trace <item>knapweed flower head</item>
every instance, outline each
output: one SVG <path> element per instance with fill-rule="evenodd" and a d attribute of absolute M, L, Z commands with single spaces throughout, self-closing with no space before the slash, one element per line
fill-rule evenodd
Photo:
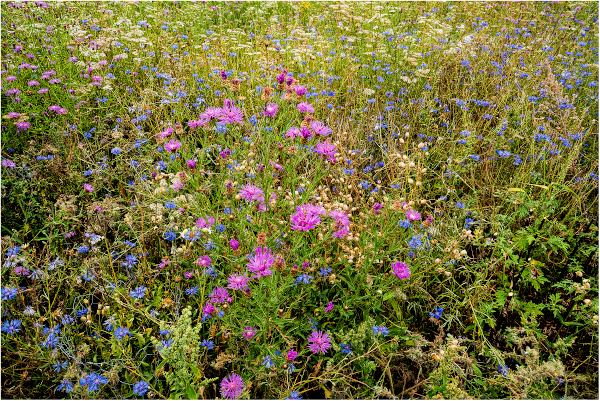
<path fill-rule="evenodd" d="M 164 148 L 168 151 L 172 152 L 177 150 L 181 148 L 182 144 L 178 141 L 173 139 L 173 140 L 170 141 L 165 143 Z"/>
<path fill-rule="evenodd" d="M 287 353 L 286 358 L 288 361 L 292 361 L 295 360 L 298 355 L 298 352 L 293 349 L 292 349 Z"/>
<path fill-rule="evenodd" d="M 211 258 L 207 255 L 205 255 L 200 257 L 193 263 L 199 266 L 205 267 L 209 267 L 211 264 Z"/>
<path fill-rule="evenodd" d="M 325 354 L 331 346 L 330 342 L 331 340 L 329 336 L 326 332 L 314 330 L 309 336 L 308 339 L 309 344 L 308 345 L 309 350 L 314 354 Z"/>
<path fill-rule="evenodd" d="M 410 277 L 411 272 L 409 266 L 403 262 L 397 261 L 392 264 L 392 269 L 394 274 L 395 274 L 401 279 L 406 279 Z"/>
<path fill-rule="evenodd" d="M 248 286 L 247 282 L 248 278 L 246 276 L 238 274 L 233 274 L 229 276 L 228 281 L 228 288 L 235 290 L 243 290 L 247 288 Z"/>
<path fill-rule="evenodd" d="M 321 206 L 310 204 L 304 204 L 296 207 L 296 212 L 290 216 L 291 226 L 291 230 L 307 231 L 315 227 L 321 221 L 320 216 L 326 213 L 325 209 Z"/>
<path fill-rule="evenodd" d="M 311 122 L 310 127 L 312 128 L 316 135 L 323 136 L 327 136 L 333 132 L 332 129 L 325 125 L 320 121 L 315 120 Z"/>
<path fill-rule="evenodd" d="M 245 386 L 244 382 L 242 378 L 239 374 L 233 373 L 227 376 L 222 380 L 220 385 L 221 389 L 221 396 L 228 399 L 236 399 L 241 396 L 244 390 Z"/>
<path fill-rule="evenodd" d="M 421 214 L 417 211 L 412 209 L 408 209 L 406 212 L 406 216 L 409 221 L 413 221 L 420 220 L 421 218 Z"/>
<path fill-rule="evenodd" d="M 94 188 L 91 184 L 87 183 L 83 185 L 83 187 L 86 191 L 91 192 L 95 191 L 94 190 Z"/>
<path fill-rule="evenodd" d="M 279 108 L 280 107 L 276 104 L 274 103 L 269 103 L 266 107 L 264 113 L 265 116 L 272 117 L 276 115 Z"/>
<path fill-rule="evenodd" d="M 324 307 L 324 312 L 327 313 L 333 310 L 334 309 L 334 305 L 333 302 L 329 302 L 325 308 Z"/>
<path fill-rule="evenodd" d="M 241 109 L 237 107 L 230 103 L 227 104 L 229 105 L 225 105 L 222 109 L 221 115 L 217 117 L 222 123 L 233 124 L 242 124 L 244 120 L 244 115 Z"/>
<path fill-rule="evenodd" d="M 297 105 L 297 108 L 300 113 L 314 113 L 314 108 L 310 103 L 302 102 Z"/>
<path fill-rule="evenodd" d="M 240 244 L 236 239 L 231 239 L 229 243 L 231 247 L 234 251 L 238 249 Z"/>
<path fill-rule="evenodd" d="M 206 228 L 210 228 L 215 225 L 215 220 L 213 216 L 208 216 L 204 218 L 199 218 L 196 222 L 196 226 L 200 229 Z"/>
<path fill-rule="evenodd" d="M 332 143 L 328 139 L 326 142 L 322 142 L 318 143 L 315 147 L 315 152 L 322 155 L 327 157 L 328 160 L 333 162 L 335 161 L 336 145 Z"/>
<path fill-rule="evenodd" d="M 243 332 L 242 337 L 249 341 L 250 340 L 257 334 L 257 331 L 252 327 L 245 327 L 244 330 L 244 334 Z"/>
<path fill-rule="evenodd" d="M 250 255 L 249 260 L 250 260 L 246 267 L 253 272 L 258 272 L 253 278 L 259 278 L 265 276 L 272 275 L 272 271 L 269 270 L 271 266 L 275 263 L 275 258 L 271 254 L 271 250 L 266 247 L 259 247 L 254 250 L 254 255 Z"/>
<path fill-rule="evenodd" d="M 264 191 L 258 187 L 251 184 L 247 184 L 241 188 L 239 194 L 241 198 L 248 202 L 257 201 L 263 203 L 264 201 Z"/>
<path fill-rule="evenodd" d="M 229 295 L 229 293 L 226 288 L 222 287 L 215 287 L 212 292 L 209 296 L 210 300 L 211 303 L 215 304 L 219 304 L 229 302 L 233 301 L 232 300 L 232 299 Z"/>

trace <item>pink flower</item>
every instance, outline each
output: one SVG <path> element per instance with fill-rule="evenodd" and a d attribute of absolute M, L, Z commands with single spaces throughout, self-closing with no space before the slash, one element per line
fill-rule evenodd
<path fill-rule="evenodd" d="M 209 296 L 210 300 L 211 303 L 215 304 L 219 304 L 227 302 L 231 302 L 232 298 L 230 297 L 228 292 L 226 288 L 222 287 L 215 287 L 212 292 Z"/>
<path fill-rule="evenodd" d="M 319 121 L 313 121 L 310 126 L 315 132 L 318 135 L 322 136 L 326 136 L 332 133 L 332 132 L 331 128 L 330 128 Z"/>
<path fill-rule="evenodd" d="M 242 337 L 247 339 L 248 341 L 253 338 L 256 334 L 257 333 L 253 327 L 245 327 L 244 330 L 244 334 L 243 332 Z"/>
<path fill-rule="evenodd" d="M 310 103 L 302 102 L 297 105 L 297 109 L 302 113 L 314 113 L 314 108 Z"/>
<path fill-rule="evenodd" d="M 302 96 L 306 94 L 307 92 L 307 88 L 301 85 L 297 85 L 295 88 L 295 91 L 298 96 Z"/>
<path fill-rule="evenodd" d="M 10 159 L 3 159 L 1 163 L 2 165 L 2 166 L 13 169 L 16 168 L 16 163 Z"/>
<path fill-rule="evenodd" d="M 232 289 L 233 290 L 243 290 L 247 288 L 248 286 L 247 281 L 247 277 L 243 275 L 238 275 L 232 274 L 228 279 L 228 288 Z"/>
<path fill-rule="evenodd" d="M 273 103 L 269 103 L 266 107 L 264 114 L 266 116 L 272 117 L 276 115 L 279 107 L 277 104 Z"/>
<path fill-rule="evenodd" d="M 207 216 L 205 220 L 205 218 L 199 218 L 196 222 L 196 226 L 200 229 L 204 228 L 208 228 L 212 227 L 215 223 L 215 221 L 214 217 L 210 216 Z"/>
<path fill-rule="evenodd" d="M 315 147 L 315 152 L 328 157 L 328 160 L 333 161 L 335 161 L 334 155 L 336 152 L 336 148 L 335 144 L 330 143 L 328 138 L 327 142 L 322 142 L 317 144 Z"/>
<path fill-rule="evenodd" d="M 325 209 L 321 206 L 309 204 L 304 204 L 297 207 L 295 213 L 290 217 L 291 225 L 292 223 L 291 229 L 294 230 L 307 231 L 315 227 L 321 221 L 319 216 L 326 213 Z"/>
<path fill-rule="evenodd" d="M 216 309 L 208 300 L 206 304 L 203 308 L 203 313 L 209 315 L 215 312 L 216 310 Z"/>
<path fill-rule="evenodd" d="M 200 257 L 193 263 L 199 266 L 207 267 L 211 265 L 211 258 L 207 255 L 205 255 Z"/>
<path fill-rule="evenodd" d="M 230 241 L 230 245 L 231 247 L 234 251 L 238 249 L 240 244 L 236 239 L 231 239 Z"/>
<path fill-rule="evenodd" d="M 407 264 L 397 261 L 399 262 L 394 262 L 392 265 L 393 272 L 401 279 L 408 279 L 411 273 L 409 266 Z"/>
<path fill-rule="evenodd" d="M 334 309 L 334 305 L 333 302 L 329 302 L 327 306 L 324 308 L 324 312 L 327 313 L 333 310 Z"/>
<path fill-rule="evenodd" d="M 191 279 L 194 275 L 194 271 L 187 271 L 184 273 L 184 277 L 187 279 Z"/>
<path fill-rule="evenodd" d="M 271 254 L 271 250 L 266 247 L 259 247 L 254 250 L 255 255 L 249 255 L 249 264 L 248 262 L 247 267 L 250 271 L 258 273 L 252 278 L 260 278 L 260 277 L 272 275 L 272 271 L 269 270 L 274 263 L 275 259 Z"/>
<path fill-rule="evenodd" d="M 245 386 L 242 378 L 239 374 L 233 373 L 221 380 L 221 394 L 223 398 L 234 399 L 240 397 L 243 393 Z"/>
<path fill-rule="evenodd" d="M 286 356 L 287 360 L 292 361 L 298 356 L 298 352 L 293 349 L 291 349 L 287 354 Z"/>
<path fill-rule="evenodd" d="M 273 162 L 274 161 L 269 161 L 269 164 L 275 168 L 275 169 L 282 170 L 283 168 L 282 166 L 278 164 Z"/>
<path fill-rule="evenodd" d="M 264 193 L 262 189 L 251 184 L 242 187 L 241 191 L 239 193 L 240 196 L 248 202 L 257 201 L 264 202 Z"/>
<path fill-rule="evenodd" d="M 179 142 L 175 140 L 168 141 L 170 142 L 165 143 L 164 148 L 169 151 L 174 151 L 180 149 L 182 144 Z"/>
<path fill-rule="evenodd" d="M 217 118 L 221 115 L 223 111 L 221 108 L 209 107 L 203 111 L 205 112 L 200 114 L 200 117 L 205 120 L 209 120 L 213 118 Z"/>
<path fill-rule="evenodd" d="M 83 188 L 89 192 L 93 192 L 94 190 L 93 186 L 87 183 L 83 185 Z"/>
<path fill-rule="evenodd" d="M 242 110 L 235 106 L 231 105 L 230 107 L 224 106 L 222 110 L 222 114 L 218 117 L 221 122 L 233 124 L 235 123 L 242 124 L 244 116 Z"/>
<path fill-rule="evenodd" d="M 417 211 L 412 209 L 408 209 L 406 212 L 406 216 L 409 221 L 413 221 L 420 220 L 421 218 L 421 214 Z"/>
<path fill-rule="evenodd" d="M 320 331 L 313 331 L 308 338 L 309 343 L 308 346 L 309 350 L 315 354 L 325 354 L 331 346 L 330 342 L 331 340 L 327 333 L 319 330 Z"/>
<path fill-rule="evenodd" d="M 300 129 L 293 127 L 294 128 L 290 128 L 286 133 L 286 138 L 288 138 L 292 139 L 296 137 L 301 135 Z"/>

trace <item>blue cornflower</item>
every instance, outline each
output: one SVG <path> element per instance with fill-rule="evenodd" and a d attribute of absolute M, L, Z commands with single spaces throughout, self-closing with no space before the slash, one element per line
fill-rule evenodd
<path fill-rule="evenodd" d="M 114 332 L 115 337 L 119 340 L 123 339 L 125 337 L 132 337 L 132 336 L 128 328 L 122 327 L 118 327 Z"/>
<path fill-rule="evenodd" d="M 57 268 L 57 266 L 61 266 L 64 265 L 64 261 L 60 259 L 57 257 L 56 259 L 48 264 L 48 270 L 53 270 Z"/>
<path fill-rule="evenodd" d="M 61 320 L 61 324 L 64 325 L 70 324 L 74 322 L 74 321 L 73 317 L 67 314 L 68 315 L 64 315 Z"/>
<path fill-rule="evenodd" d="M 508 373 L 509 370 L 507 366 L 502 364 L 499 364 L 498 367 L 499 372 L 505 377 Z"/>
<path fill-rule="evenodd" d="M 172 339 L 167 339 L 169 340 L 161 340 L 162 345 L 160 347 L 159 345 L 158 351 L 161 351 L 162 349 L 169 348 L 174 343 Z"/>
<path fill-rule="evenodd" d="M 87 314 L 87 308 L 85 308 L 81 310 L 77 310 L 76 315 L 78 317 L 79 317 L 83 315 Z"/>
<path fill-rule="evenodd" d="M 126 240 L 125 239 L 124 244 L 130 247 L 136 247 L 136 244 L 128 240 Z"/>
<path fill-rule="evenodd" d="M 214 227 L 220 232 L 218 233 L 223 233 L 225 231 L 226 227 L 226 226 L 222 224 L 218 224 Z"/>
<path fill-rule="evenodd" d="M 82 278 L 86 281 L 92 281 L 95 277 L 93 273 L 92 272 L 89 272 L 82 274 Z"/>
<path fill-rule="evenodd" d="M 8 287 L 4 287 L 0 290 L 1 294 L 1 299 L 4 300 L 12 300 L 18 293 L 18 288 L 14 287 L 12 288 Z"/>
<path fill-rule="evenodd" d="M 98 386 L 102 384 L 106 384 L 108 382 L 108 378 L 103 375 L 99 375 L 95 373 L 90 373 L 85 377 L 80 380 L 80 386 L 88 386 L 88 391 L 93 392 L 98 390 Z"/>
<path fill-rule="evenodd" d="M 79 247 L 78 246 L 77 251 L 80 253 L 85 253 L 89 251 L 89 247 L 85 245 L 83 245 Z"/>
<path fill-rule="evenodd" d="M 177 208 L 177 207 L 176 203 L 171 201 L 167 201 L 164 205 L 165 208 L 168 209 L 173 209 Z"/>
<path fill-rule="evenodd" d="M 398 223 L 399 226 L 406 229 L 406 228 L 410 228 L 412 226 L 409 220 L 408 219 L 404 219 Z"/>
<path fill-rule="evenodd" d="M 46 340 L 41 343 L 42 346 L 46 348 L 55 348 L 59 341 L 59 339 L 55 334 L 51 334 L 47 336 Z"/>
<path fill-rule="evenodd" d="M 198 286 L 194 286 L 194 287 L 189 288 L 184 291 L 186 295 L 190 296 L 194 296 L 195 295 L 199 292 L 199 288 Z"/>
<path fill-rule="evenodd" d="M 213 350 L 214 348 L 214 342 L 215 341 L 206 339 L 202 341 L 200 345 L 207 348 L 207 350 Z"/>
<path fill-rule="evenodd" d="M 130 291 L 130 295 L 132 298 L 136 298 L 140 299 L 144 297 L 145 295 L 145 291 L 148 289 L 144 286 L 140 286 L 134 290 L 132 290 Z"/>
<path fill-rule="evenodd" d="M 301 283 L 308 284 L 313 277 L 305 273 L 303 273 L 297 277 L 296 282 L 297 284 Z"/>
<path fill-rule="evenodd" d="M 206 250 L 210 250 L 215 248 L 216 246 L 214 242 L 213 241 L 209 239 L 207 243 L 203 244 Z"/>
<path fill-rule="evenodd" d="M 106 330 L 108 331 L 112 331 L 113 329 L 114 319 L 115 321 L 114 317 L 111 317 L 107 319 L 103 324 L 104 325 Z"/>
<path fill-rule="evenodd" d="M 55 372 L 60 373 L 61 370 L 67 370 L 68 365 L 68 361 L 61 362 L 58 360 L 56 364 L 52 365 L 52 368 L 53 366 Z"/>
<path fill-rule="evenodd" d="M 340 343 L 340 348 L 341 346 L 342 350 L 341 352 L 347 354 L 351 354 L 352 352 L 352 350 L 351 345 L 347 344 Z"/>
<path fill-rule="evenodd" d="M 164 330 L 160 330 L 159 333 L 164 336 L 170 335 L 171 333 L 171 331 L 166 329 Z"/>
<path fill-rule="evenodd" d="M 418 249 L 422 246 L 422 242 L 421 237 L 420 235 L 414 235 L 416 236 L 412 236 L 410 240 L 408 241 L 408 245 L 413 249 Z"/>
<path fill-rule="evenodd" d="M 174 241 L 176 239 L 176 235 L 175 232 L 171 231 L 167 231 L 164 235 L 164 238 L 169 241 Z"/>
<path fill-rule="evenodd" d="M 133 389 L 133 393 L 138 396 L 142 396 L 148 391 L 149 387 L 149 383 L 145 381 L 142 380 L 134 384 Z"/>
<path fill-rule="evenodd" d="M 317 329 L 319 322 L 317 321 L 313 321 L 313 319 L 311 318 L 309 318 L 310 322 L 312 326 L 311 327 L 312 330 L 318 330 L 318 327 Z"/>
<path fill-rule="evenodd" d="M 116 148 L 111 149 L 111 153 L 115 155 L 119 154 L 121 151 L 122 150 L 118 147 L 114 147 Z"/>
<path fill-rule="evenodd" d="M 440 319 L 441 316 L 443 311 L 443 308 L 439 307 L 435 307 L 433 312 L 429 312 L 430 316 L 436 319 Z"/>
<path fill-rule="evenodd" d="M 130 268 L 136 265 L 138 261 L 137 257 L 135 255 L 129 254 L 128 256 L 127 254 L 126 261 L 121 263 L 123 264 L 122 265 L 128 268 Z"/>
<path fill-rule="evenodd" d="M 332 271 L 332 269 L 330 268 L 320 268 L 320 272 L 319 275 L 322 276 L 328 276 Z"/>
<path fill-rule="evenodd" d="M 465 207 L 464 203 L 458 202 L 457 201 L 456 207 L 460 209 L 464 209 Z"/>
<path fill-rule="evenodd" d="M 43 335 L 50 335 L 48 334 L 56 335 L 60 334 L 60 325 L 57 325 L 51 328 L 44 327 L 43 331 L 42 332 Z"/>
<path fill-rule="evenodd" d="M 272 360 L 271 356 L 266 356 L 263 361 L 262 364 L 264 366 L 268 369 L 269 369 L 274 366 L 274 362 L 273 364 Z"/>
<path fill-rule="evenodd" d="M 297 391 L 292 391 L 291 390 L 290 395 L 287 399 L 286 397 L 285 400 L 298 400 L 303 398 L 301 396 L 300 398 L 300 393 Z M 290 366 L 293 366 L 293 364 L 290 364 Z"/>
<path fill-rule="evenodd" d="M 379 335 L 383 334 L 385 336 L 389 335 L 389 329 L 385 326 L 374 326 L 372 327 L 374 335 Z"/>
<path fill-rule="evenodd" d="M 20 331 L 21 321 L 17 319 L 14 320 L 5 322 L 2 324 L 1 331 L 9 334 L 12 335 Z"/>
<path fill-rule="evenodd" d="M 64 390 L 67 394 L 73 389 L 73 385 L 69 379 L 65 379 L 61 381 L 59 386 L 57 387 L 57 391 L 62 391 L 64 388 Z"/>
<path fill-rule="evenodd" d="M 470 218 L 466 218 L 465 223 L 465 229 L 469 229 L 469 228 L 474 222 L 474 220 Z"/>

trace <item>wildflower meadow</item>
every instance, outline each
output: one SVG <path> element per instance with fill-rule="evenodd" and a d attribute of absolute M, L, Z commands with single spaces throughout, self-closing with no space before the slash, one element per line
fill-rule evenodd
<path fill-rule="evenodd" d="M 1 6 L 1 397 L 27 399 L 415 399 L 598 399 L 598 2 L 305 2 L 2 1 Z"/>

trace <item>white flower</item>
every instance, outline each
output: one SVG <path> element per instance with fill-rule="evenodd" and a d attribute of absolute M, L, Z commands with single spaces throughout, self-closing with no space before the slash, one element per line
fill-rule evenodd
<path fill-rule="evenodd" d="M 30 306 L 26 306 L 25 310 L 23 312 L 24 315 L 29 316 L 33 316 L 37 314 L 37 312 L 33 307 L 29 305 Z"/>

